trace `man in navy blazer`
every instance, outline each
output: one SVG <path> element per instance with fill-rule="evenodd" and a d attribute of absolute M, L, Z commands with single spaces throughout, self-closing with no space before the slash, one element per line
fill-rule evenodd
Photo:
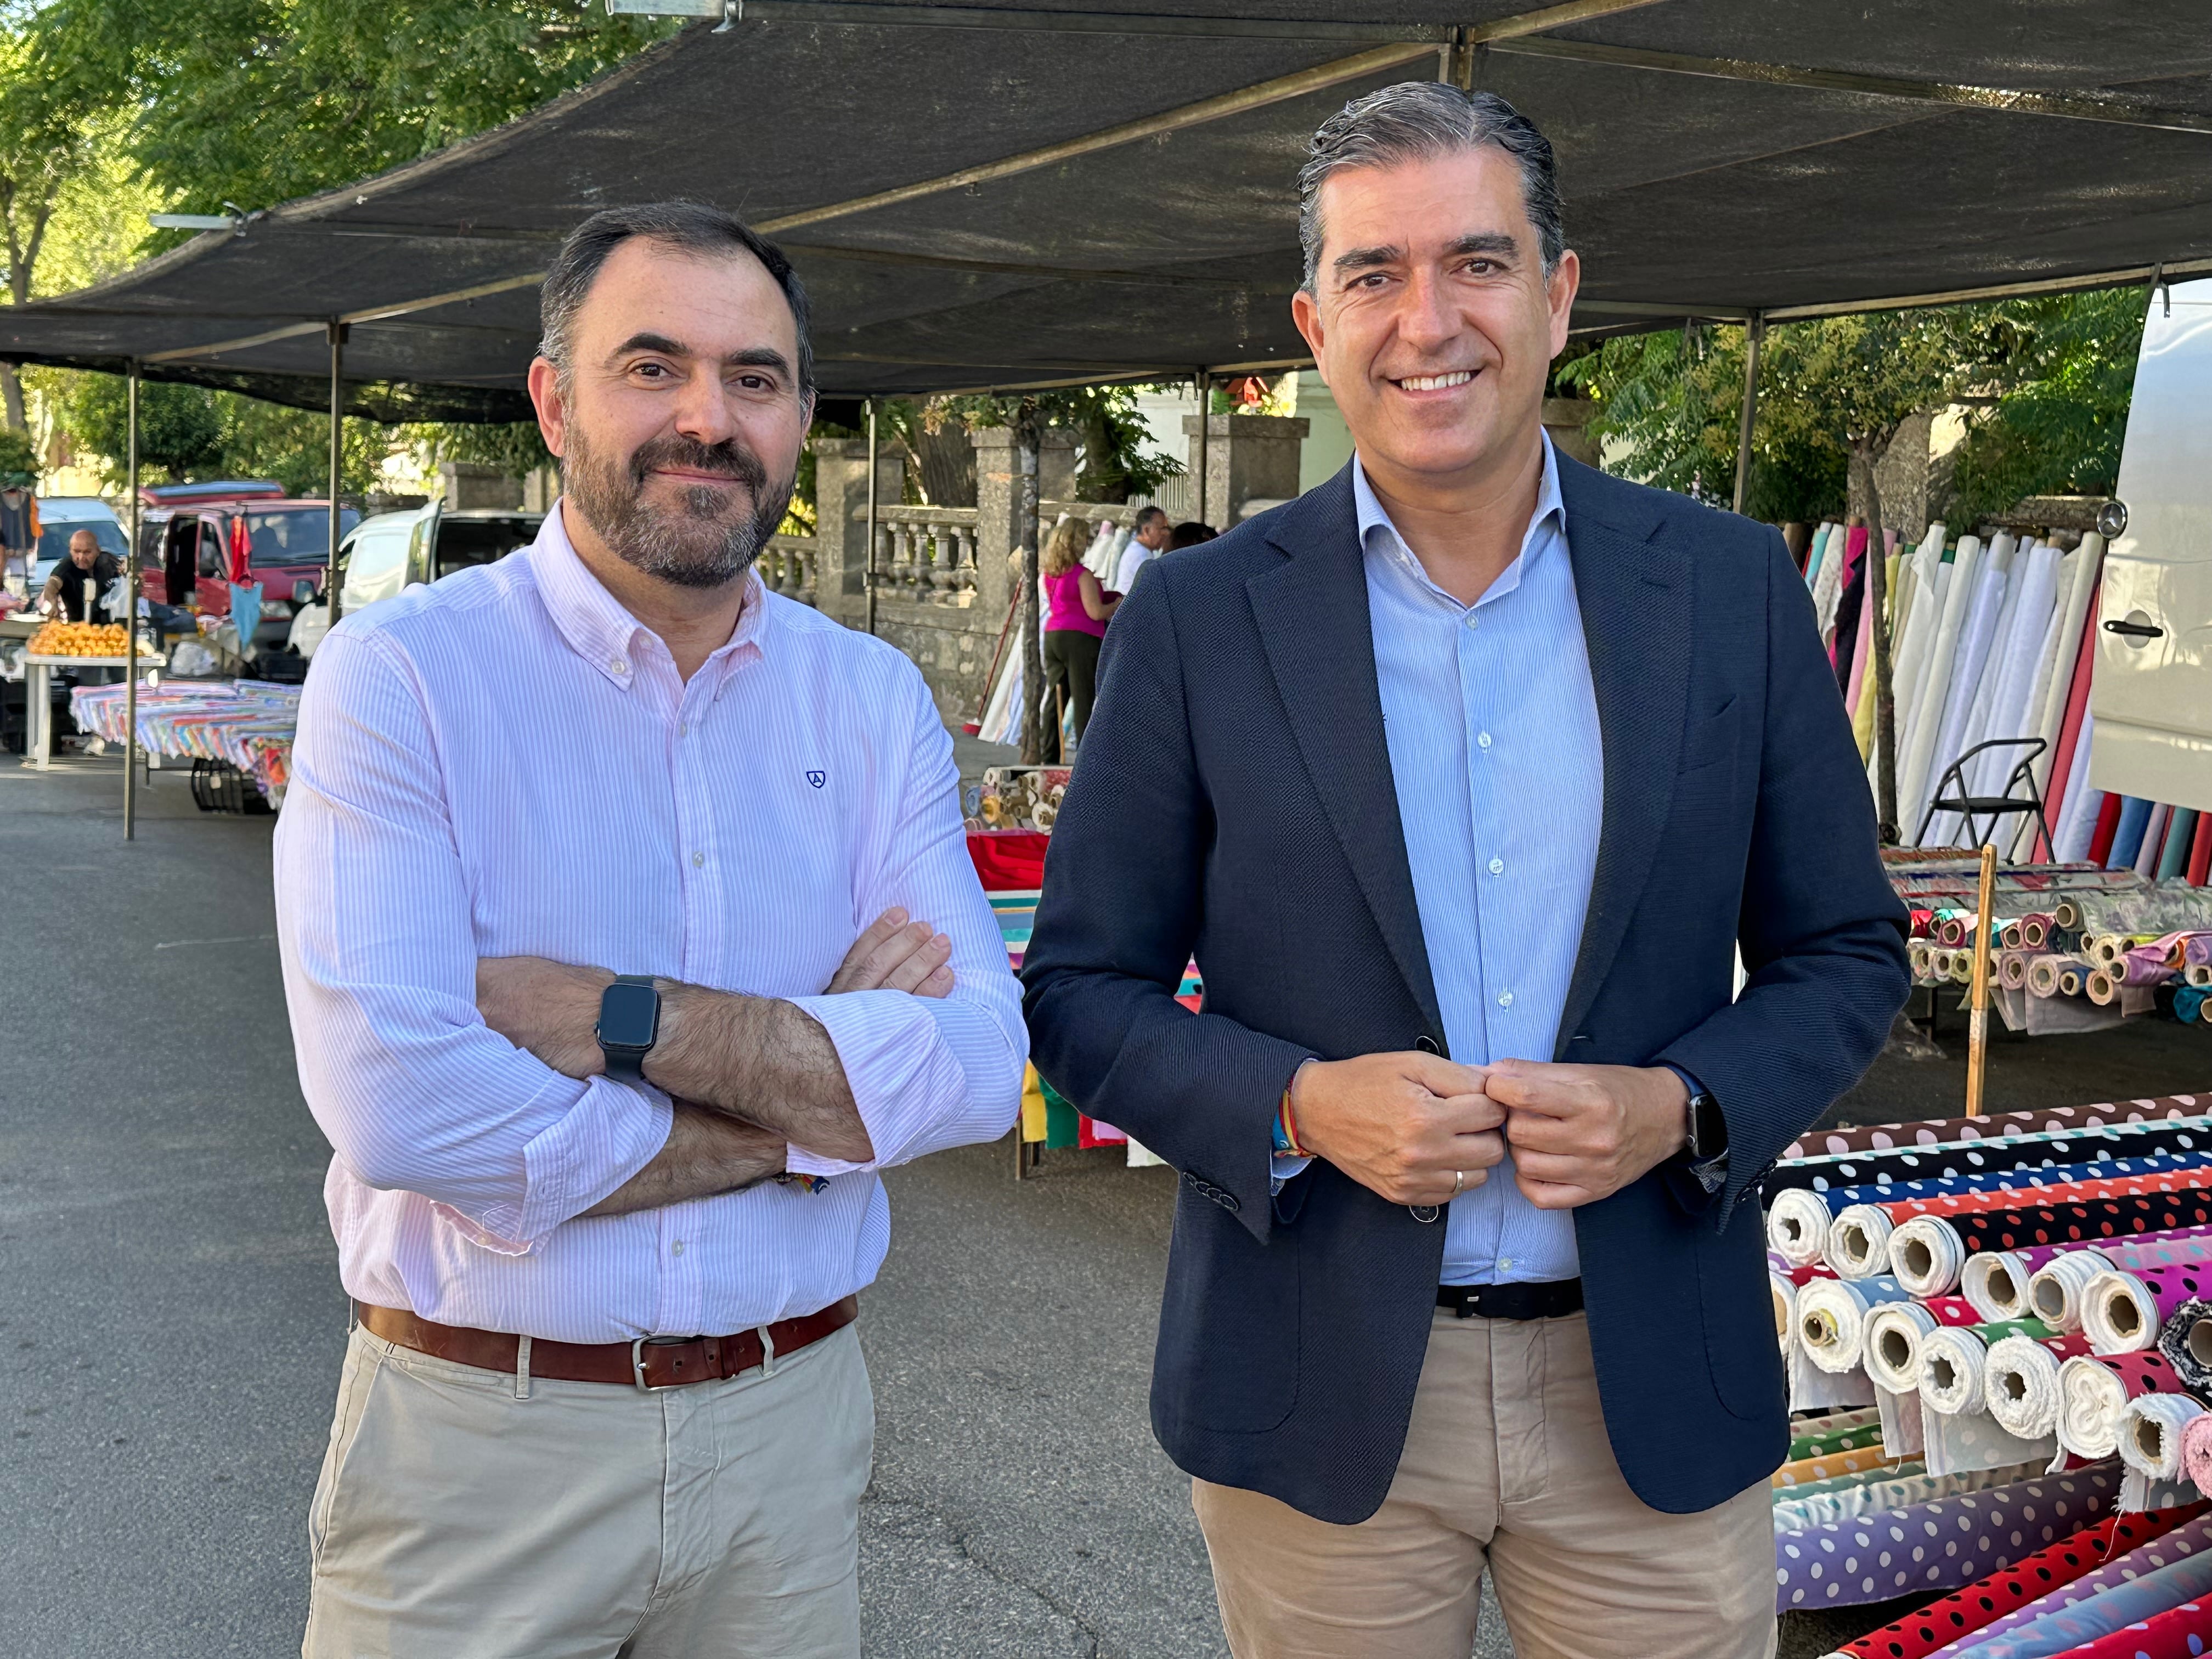
<path fill-rule="evenodd" d="M 1565 246 L 1549 144 L 1504 100 L 1426 82 L 1383 88 L 1323 125 L 1299 183 L 1308 276 L 1293 309 L 1358 444 L 1354 461 L 1324 486 L 1159 566 L 1124 604 L 1105 640 L 1100 698 L 1054 835 L 1024 977 L 1035 1061 L 1057 1089 L 1158 1152 L 1182 1176 L 1152 1397 L 1156 1433 L 1193 1484 L 1237 1659 L 1316 1655 L 1467 1659 L 1487 1569 L 1521 1655 L 1746 1659 L 1773 1652 L 1772 1550 L 1765 1482 L 1786 1449 L 1784 1382 L 1771 1322 L 1756 1188 L 1781 1150 L 1861 1075 L 1906 994 L 1903 910 L 1883 877 L 1866 782 L 1799 578 L 1774 530 L 1589 470 L 1553 452 L 1538 420 L 1547 363 L 1565 343 L 1578 266 Z M 1174 1000 L 1194 951 L 1206 988 L 1200 1013 Z"/>

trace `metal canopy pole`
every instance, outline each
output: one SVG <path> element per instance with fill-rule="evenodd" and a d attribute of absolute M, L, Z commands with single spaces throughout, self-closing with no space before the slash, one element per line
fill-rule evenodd
<path fill-rule="evenodd" d="M 1192 471 L 1194 479 L 1196 500 L 1192 515 L 1200 522 L 1210 523 L 1207 515 L 1208 456 L 1210 447 L 1210 376 L 1204 369 L 1194 372 L 1194 383 L 1198 410 L 1199 426 L 1196 452 Z"/>
<path fill-rule="evenodd" d="M 1752 462 L 1752 447 L 1756 408 L 1759 362 L 1765 329 L 1764 315 L 1754 311 L 1747 327 L 1746 368 L 1733 497 L 1733 511 L 1741 516 L 1744 511 Z"/>
<path fill-rule="evenodd" d="M 125 842 L 135 840 L 136 774 L 137 769 L 136 719 L 138 674 L 137 625 L 140 577 L 138 470 L 140 375 L 137 360 L 129 364 L 127 380 L 127 444 L 126 483 L 130 511 L 129 549 L 125 562 L 125 599 L 126 661 L 123 823 Z"/>
<path fill-rule="evenodd" d="M 348 331 L 348 325 L 333 319 L 326 325 L 330 353 L 330 424 L 328 538 L 325 592 L 330 625 L 334 627 L 340 619 L 340 589 L 339 549 L 341 538 L 339 492 L 341 484 L 343 408 L 342 374 L 343 349 Z"/>
<path fill-rule="evenodd" d="M 878 501 L 878 401 L 872 397 L 866 400 L 867 427 L 866 541 L 866 631 L 872 636 L 876 632 L 878 576 L 877 558 Z"/>

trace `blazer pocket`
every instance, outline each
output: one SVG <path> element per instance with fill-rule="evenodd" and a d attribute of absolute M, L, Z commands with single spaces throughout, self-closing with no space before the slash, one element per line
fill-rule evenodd
<path fill-rule="evenodd" d="M 1679 772 L 1686 774 L 1735 757 L 1737 749 L 1741 726 L 1735 697 L 1731 696 L 1717 711 L 1690 725 L 1686 731 Z"/>
<path fill-rule="evenodd" d="M 1236 1218 L 1212 1202 L 1186 1190 L 1179 1208 L 1163 1311 L 1161 1346 L 1156 1370 L 1156 1404 L 1164 1414 L 1185 1428 L 1214 1432 L 1260 1433 L 1277 1428 L 1291 1415 L 1299 1391 L 1301 1281 L 1297 1230 L 1275 1229 L 1267 1245 L 1260 1245 Z"/>
<path fill-rule="evenodd" d="M 1787 1415 L 1787 1386 L 1771 1317 L 1771 1299 L 1761 1268 L 1765 1264 L 1764 1243 L 1755 1207 L 1747 1217 L 1740 1210 L 1725 1232 L 1716 1231 L 1707 1218 L 1698 1222 L 1696 1253 L 1702 1321 L 1709 1367 L 1720 1402 L 1733 1416 L 1753 1421 Z"/>

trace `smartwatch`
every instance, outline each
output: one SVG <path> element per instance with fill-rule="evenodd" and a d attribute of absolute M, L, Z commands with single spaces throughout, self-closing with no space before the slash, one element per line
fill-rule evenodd
<path fill-rule="evenodd" d="M 1724 1154 L 1728 1148 L 1728 1127 L 1717 1097 L 1700 1085 L 1694 1090 L 1688 1103 L 1689 1128 L 1686 1146 L 1692 1162 L 1703 1164 Z"/>
<path fill-rule="evenodd" d="M 652 975 L 620 975 L 604 989 L 595 1034 L 604 1055 L 605 1075 L 614 1080 L 633 1083 L 641 1082 L 643 1062 L 657 1040 L 661 1001 Z"/>

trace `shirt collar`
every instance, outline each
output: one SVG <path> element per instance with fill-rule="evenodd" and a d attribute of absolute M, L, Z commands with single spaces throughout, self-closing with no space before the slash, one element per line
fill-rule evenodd
<path fill-rule="evenodd" d="M 1408 548 L 1374 491 L 1355 452 L 1352 479 L 1356 518 L 1363 549 L 1382 557 L 1430 593 L 1462 610 L 1468 609 L 1435 584 Z M 1541 434 L 1543 460 L 1537 501 L 1523 537 L 1521 552 L 1476 602 L 1484 605 L 1517 588 L 1531 561 L 1541 556 L 1551 538 L 1544 533 L 1547 527 L 1561 538 L 1565 536 L 1566 522 L 1553 446 L 1547 433 Z"/>
<path fill-rule="evenodd" d="M 576 654 L 615 684 L 627 690 L 636 672 L 636 653 L 641 647 L 665 651 L 665 647 L 617 602 L 580 560 L 566 532 L 562 504 L 557 501 L 544 519 L 529 555 L 543 600 L 556 628 Z M 710 656 L 701 672 L 716 677 L 711 683 L 717 696 L 730 667 L 744 653 L 759 652 L 768 628 L 769 603 L 765 586 L 756 570 L 748 570 L 739 620 L 730 639 Z"/>

